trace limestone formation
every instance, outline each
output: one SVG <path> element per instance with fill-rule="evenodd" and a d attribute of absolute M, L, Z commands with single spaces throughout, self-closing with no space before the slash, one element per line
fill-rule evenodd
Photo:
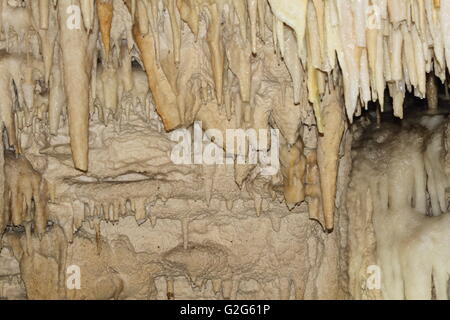
<path fill-rule="evenodd" d="M 373 299 L 448 298 L 448 204 L 450 135 L 447 116 L 450 57 L 450 0 L 4 0 L 0 0 L 0 195 L 0 299 Z"/>

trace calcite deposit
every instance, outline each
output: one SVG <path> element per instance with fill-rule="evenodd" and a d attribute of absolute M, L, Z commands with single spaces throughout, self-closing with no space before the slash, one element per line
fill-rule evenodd
<path fill-rule="evenodd" d="M 450 0 L 0 0 L 0 195 L 0 299 L 448 299 L 448 279 L 450 274 L 448 201 L 450 132 L 448 127 L 450 48 Z"/>

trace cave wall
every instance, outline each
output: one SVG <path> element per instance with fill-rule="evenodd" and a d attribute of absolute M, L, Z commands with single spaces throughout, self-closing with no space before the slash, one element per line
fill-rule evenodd
<path fill-rule="evenodd" d="M 373 125 L 361 125 L 359 136 L 353 150 L 353 167 L 347 197 L 347 210 L 349 218 L 349 290 L 357 299 L 439 299 L 448 300 L 448 202 L 448 150 L 448 116 L 428 114 L 404 121 L 401 126 L 393 124 L 386 124 L 380 128 Z M 374 290 L 366 279 L 371 266 L 378 266 L 379 287 Z"/>
<path fill-rule="evenodd" d="M 352 165 L 353 120 L 371 106 L 402 118 L 406 91 L 430 101 L 429 109 L 437 109 L 437 81 L 445 82 L 450 58 L 449 18 L 450 0 L 300 0 L 295 2 L 288 0 L 0 0 L 0 112 L 3 129 L 0 186 L 6 194 L 0 207 L 0 230 L 3 234 L 0 261 L 0 297 L 39 299 L 196 299 L 203 298 L 276 299 L 329 299 L 362 298 L 356 277 L 375 256 L 373 247 L 362 262 L 354 261 L 362 245 L 373 246 L 372 227 L 353 227 L 355 210 L 346 204 L 355 192 L 346 193 Z M 179 164 L 172 156 L 179 145 L 178 137 L 187 142 L 204 133 L 199 139 L 204 151 L 223 155 L 229 164 Z M 279 131 L 279 139 L 264 145 L 247 137 L 241 150 L 225 134 L 229 129 Z M 69 284 L 74 265 L 81 273 L 81 287 L 73 289 Z M 236 161 L 251 154 L 259 156 L 255 163 Z M 277 160 L 275 171 L 263 160 L 265 156 Z M 187 159 L 202 153 L 193 146 Z M 432 201 L 442 201 L 441 193 Z"/>

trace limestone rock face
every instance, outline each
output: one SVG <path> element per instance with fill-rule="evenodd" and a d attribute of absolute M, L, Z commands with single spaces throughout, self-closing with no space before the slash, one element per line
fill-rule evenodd
<path fill-rule="evenodd" d="M 266 299 L 429 298 L 432 293 L 428 283 L 419 283 L 403 265 L 401 276 L 381 278 L 382 288 L 367 288 L 367 267 L 377 266 L 387 273 L 408 262 L 413 269 L 424 248 L 422 238 L 433 244 L 424 278 L 433 275 L 435 297 L 445 298 L 443 286 L 448 274 L 444 264 L 446 214 L 449 163 L 447 119 L 440 114 L 448 93 L 450 0 L 295 0 L 0 0 L 0 127 L 0 299 Z M 429 117 L 406 119 L 414 108 L 426 97 Z M 405 120 L 402 129 L 383 121 L 389 115 Z M 413 288 L 425 288 L 423 297 Z M 394 226 L 409 225 L 399 231 Z"/>
<path fill-rule="evenodd" d="M 425 116 L 412 122 L 406 122 L 402 127 L 390 125 L 377 129 L 372 126 L 366 129 L 365 137 L 370 139 L 363 143 L 364 135 L 357 141 L 354 150 L 353 170 L 347 196 L 347 211 L 349 215 L 349 260 L 350 291 L 355 298 L 415 299 L 448 299 L 447 285 L 448 279 L 447 235 L 448 217 L 447 209 L 448 197 L 446 191 L 449 182 L 445 172 L 446 163 L 444 157 L 448 152 L 447 119 L 441 116 Z M 377 267 L 383 276 L 378 279 L 379 287 L 375 290 L 369 285 L 359 286 L 367 275 L 367 268 Z"/>

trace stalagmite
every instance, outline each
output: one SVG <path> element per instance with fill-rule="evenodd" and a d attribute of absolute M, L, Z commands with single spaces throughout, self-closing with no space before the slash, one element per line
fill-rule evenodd
<path fill-rule="evenodd" d="M 325 229 L 332 230 L 334 226 L 334 219 L 336 188 L 337 175 L 340 143 L 344 132 L 345 125 L 339 98 L 337 90 L 332 90 L 329 95 L 325 97 L 323 104 L 324 134 L 319 136 L 318 143 L 317 158 L 320 174 L 320 181 L 322 194 L 324 215 L 325 215 Z"/>
<path fill-rule="evenodd" d="M 84 205 L 82 202 L 78 201 L 74 201 L 72 204 L 73 216 L 73 228 L 74 232 L 79 229 L 82 225 L 84 218 Z"/>
<path fill-rule="evenodd" d="M 254 202 L 256 214 L 257 218 L 258 217 L 261 215 L 263 202 L 263 198 L 259 194 L 255 193 L 253 197 L 254 197 Z"/>
<path fill-rule="evenodd" d="M 104 113 L 105 122 L 107 125 L 109 118 L 109 114 L 114 118 L 112 119 L 117 119 L 118 115 L 119 99 L 120 99 L 118 91 L 119 87 L 119 81 L 117 71 L 114 67 L 110 66 L 100 67 L 97 71 L 97 77 L 99 78 L 96 85 L 96 88 L 99 92 L 99 96 L 101 96 L 102 104 L 105 110 Z"/>
<path fill-rule="evenodd" d="M 166 280 L 166 291 L 167 299 L 169 300 L 173 300 L 175 299 L 174 288 L 174 280 L 169 278 L 167 279 Z"/>
<path fill-rule="evenodd" d="M 448 177 L 445 172 L 443 158 L 445 147 L 443 143 L 443 139 L 446 133 L 445 128 L 440 122 L 443 119 L 438 116 L 429 118 L 435 121 L 425 121 L 429 119 L 425 119 L 421 122 L 428 128 L 434 131 L 427 141 L 427 146 L 424 153 L 424 162 L 426 174 L 423 172 L 423 168 L 420 157 L 416 157 L 416 179 L 422 183 L 421 187 L 416 194 L 425 194 L 427 189 L 430 196 L 431 206 L 431 211 L 434 216 L 440 215 L 447 210 L 446 189 L 449 183 Z M 423 214 L 428 211 L 427 210 L 426 198 L 425 200 L 422 196 L 421 201 L 416 201 L 415 209 Z"/>
<path fill-rule="evenodd" d="M 427 78 L 427 88 L 426 93 L 428 104 L 428 109 L 431 111 L 436 111 L 438 108 L 438 89 L 437 87 L 435 78 L 433 74 L 429 74 Z"/>
<path fill-rule="evenodd" d="M 144 223 L 147 219 L 146 200 L 142 198 L 140 198 L 135 201 L 135 218 L 138 225 L 140 225 Z"/>
<path fill-rule="evenodd" d="M 118 71 L 119 81 L 123 88 L 124 94 L 130 93 L 135 87 L 136 83 L 133 72 L 132 57 L 126 45 L 122 45 L 120 49 L 120 63 Z"/>
<path fill-rule="evenodd" d="M 367 208 L 351 214 L 370 215 L 362 219 L 352 216 L 353 231 L 358 223 L 360 230 L 355 232 L 357 236 L 367 241 L 374 235 L 376 243 L 371 243 L 372 248 L 362 248 L 354 252 L 354 263 L 359 252 L 365 251 L 375 256 L 381 272 L 387 278 L 381 277 L 381 292 L 384 299 L 431 299 L 434 291 L 437 299 L 447 299 L 448 273 L 446 249 L 448 238 L 445 230 L 448 224 L 448 214 L 442 214 L 442 208 L 447 206 L 443 190 L 448 187 L 448 177 L 442 170 L 444 149 L 448 147 L 446 140 L 442 135 L 447 129 L 448 124 L 444 117 L 428 115 L 420 118 L 419 122 L 405 127 L 395 126 L 386 126 L 378 131 L 378 138 L 371 142 L 367 142 L 354 149 L 354 167 L 350 184 L 351 188 L 349 200 L 359 197 L 368 200 Z M 369 191 L 366 198 L 364 194 L 367 187 Z M 430 253 L 436 249 L 440 253 Z M 435 217 L 426 217 L 425 215 L 435 215 Z"/>
<path fill-rule="evenodd" d="M 207 166 L 203 168 L 204 175 L 203 179 L 204 179 L 203 185 L 204 193 L 204 198 L 207 204 L 210 205 L 212 200 L 214 184 L 214 180 L 215 170 L 216 170 L 215 166 Z"/>

